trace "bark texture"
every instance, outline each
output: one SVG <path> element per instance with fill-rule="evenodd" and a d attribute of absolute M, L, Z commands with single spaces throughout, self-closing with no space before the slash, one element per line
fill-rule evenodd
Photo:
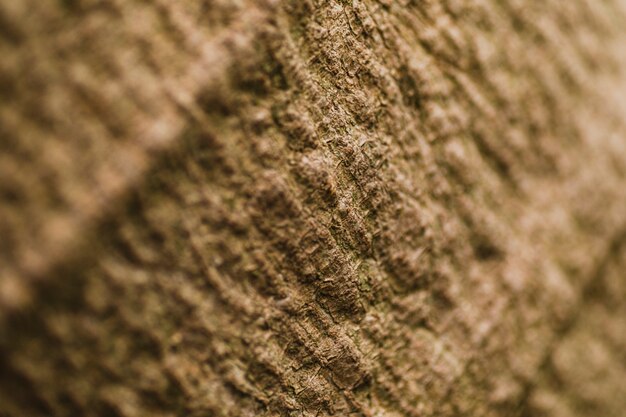
<path fill-rule="evenodd" d="M 626 3 L 621 0 L 327 0 L 0 0 L 0 415 L 5 416 L 514 416 L 622 416 L 626 407 L 626 101 Z"/>

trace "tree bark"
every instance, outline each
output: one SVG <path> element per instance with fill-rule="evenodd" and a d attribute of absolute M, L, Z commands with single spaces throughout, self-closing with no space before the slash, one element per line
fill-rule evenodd
<path fill-rule="evenodd" d="M 478 0 L 282 0 L 61 0 L 0 0 L 0 416 L 27 416 L 622 416 L 626 406 L 626 141 L 626 3 L 622 0 Z"/>

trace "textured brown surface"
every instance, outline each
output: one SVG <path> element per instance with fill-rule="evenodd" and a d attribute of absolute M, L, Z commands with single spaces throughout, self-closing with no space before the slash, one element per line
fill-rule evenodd
<path fill-rule="evenodd" d="M 326 415 L 403 416 L 619 416 L 624 407 L 625 356 L 624 246 L 626 241 L 626 104 L 626 7 L 621 0 L 346 1 L 202 0 L 174 1 L 0 0 L 0 235 L 0 413 L 9 416 L 303 416 Z"/>
<path fill-rule="evenodd" d="M 563 331 L 561 340 L 544 364 L 528 402 L 526 416 L 538 416 L 566 417 L 573 416 L 597 416 L 616 417 L 623 416 L 626 409 L 626 328 L 626 280 L 623 275 L 626 270 L 626 245 L 622 243 L 612 249 L 612 255 L 600 271 L 587 291 L 578 312 Z"/>

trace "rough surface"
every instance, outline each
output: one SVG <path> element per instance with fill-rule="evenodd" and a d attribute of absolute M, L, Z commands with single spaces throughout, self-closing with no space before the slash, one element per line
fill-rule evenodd
<path fill-rule="evenodd" d="M 563 331 L 559 342 L 544 364 L 526 405 L 527 409 L 525 416 L 575 417 L 582 416 L 595 416 L 618 417 L 623 415 L 626 408 L 626 387 L 624 383 L 626 372 L 626 280 L 623 275 L 626 270 L 626 245 L 622 244 L 612 249 L 611 255 L 587 290 L 578 312 Z"/>
<path fill-rule="evenodd" d="M 420 1 L 132 0 L 0 1 L 0 344 L 0 416 L 552 416 L 620 416 L 624 409 L 626 366 L 626 264 L 626 102 L 626 4 L 620 0 L 424 0 Z"/>

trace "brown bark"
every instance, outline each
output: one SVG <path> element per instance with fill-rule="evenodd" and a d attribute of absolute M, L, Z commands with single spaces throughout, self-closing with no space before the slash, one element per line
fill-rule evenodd
<path fill-rule="evenodd" d="M 0 0 L 0 269 L 0 416 L 306 416 L 323 415 L 388 416 L 620 416 L 625 407 L 626 345 L 624 254 L 626 243 L 626 109 L 621 94 L 626 87 L 626 6 L 622 0 L 344 1 L 299 0 L 65 1 Z"/>

